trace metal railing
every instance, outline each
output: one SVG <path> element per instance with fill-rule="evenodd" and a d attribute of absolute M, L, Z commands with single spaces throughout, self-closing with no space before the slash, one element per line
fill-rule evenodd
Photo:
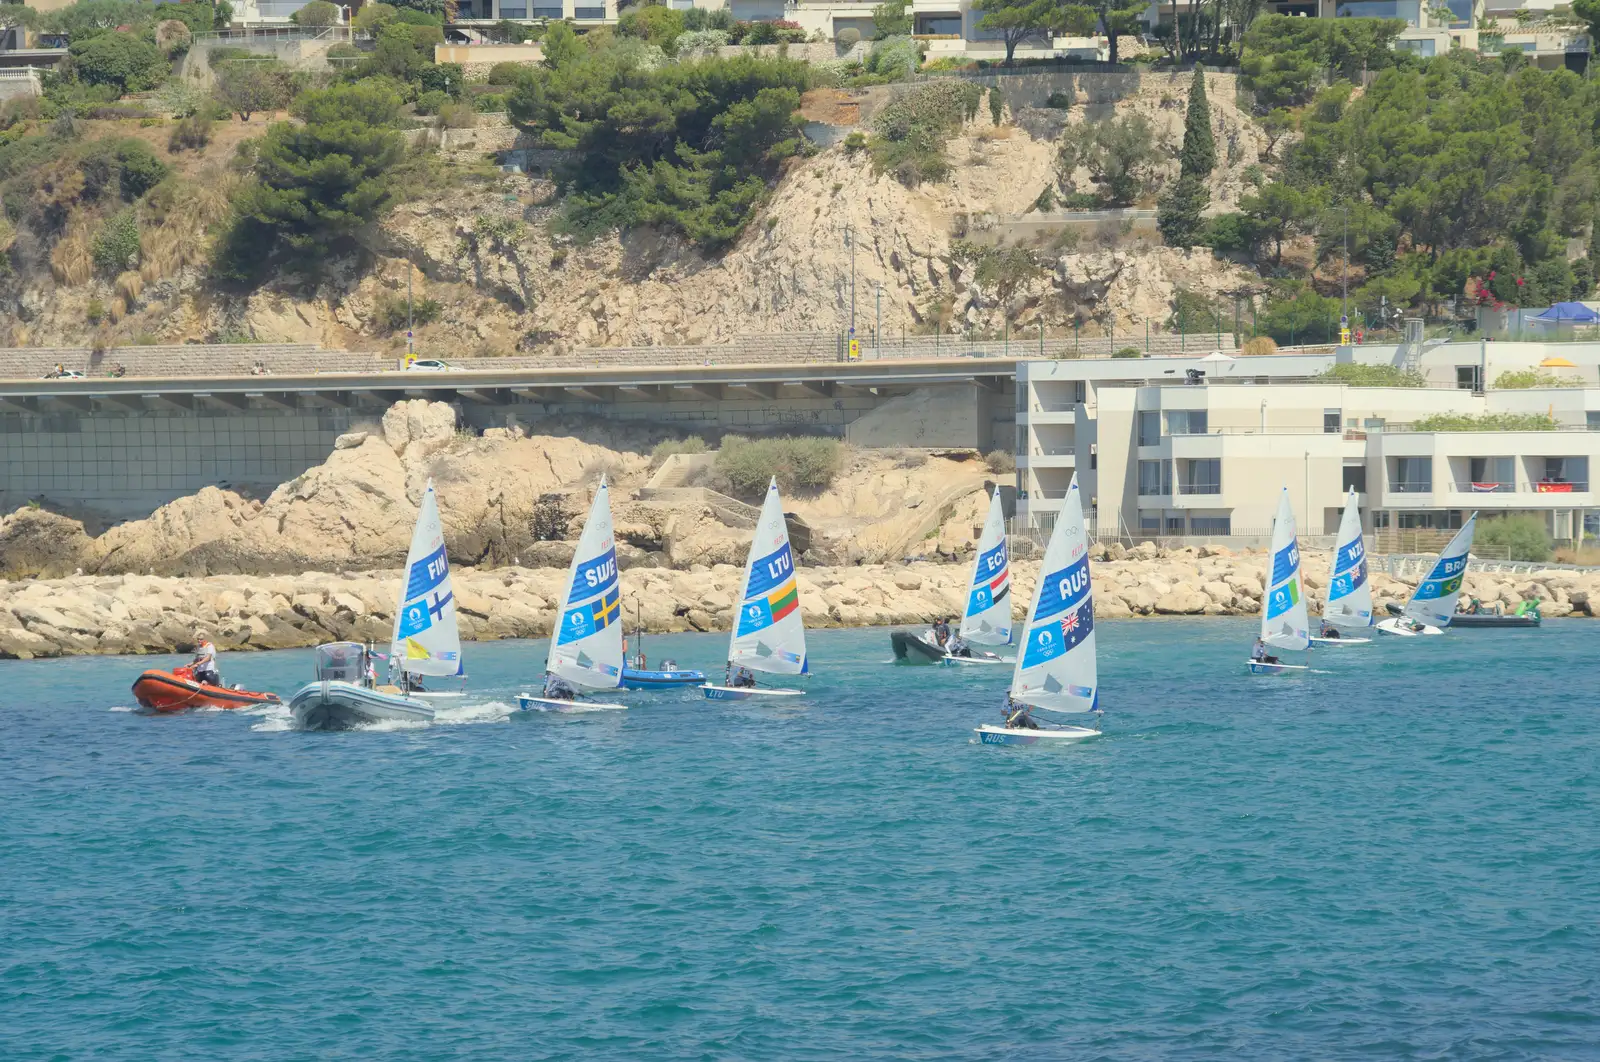
<path fill-rule="evenodd" d="M 1431 480 L 1400 480 L 1391 482 L 1388 486 L 1387 493 L 1399 493 L 1432 494 L 1433 486 Z"/>

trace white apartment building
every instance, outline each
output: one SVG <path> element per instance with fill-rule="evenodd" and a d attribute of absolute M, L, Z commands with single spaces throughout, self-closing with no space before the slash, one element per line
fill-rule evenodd
<path fill-rule="evenodd" d="M 1367 531 L 1457 528 L 1471 511 L 1539 513 L 1556 539 L 1572 539 L 1582 527 L 1600 533 L 1600 496 L 1591 482 L 1590 466 L 1600 460 L 1600 344 L 1444 344 L 1420 356 L 1429 387 L 1360 387 L 1312 380 L 1336 360 L 1383 361 L 1405 355 L 1392 348 L 1342 348 L 1337 355 L 1287 355 L 1206 362 L 1194 357 L 1021 363 L 1018 370 L 1018 517 L 1027 527 L 1050 527 L 1075 471 L 1100 534 L 1136 537 L 1196 535 L 1251 537 L 1266 535 L 1282 489 L 1287 488 L 1303 534 L 1332 534 L 1348 487 L 1356 488 Z M 1555 421 L 1554 431 L 1416 431 L 1414 423 L 1437 414 L 1499 414 L 1539 414 Z M 1491 387 L 1499 372 L 1536 366 L 1556 349 L 1575 365 L 1565 375 L 1588 386 L 1511 390 Z M 1202 383 L 1183 383 L 1190 368 L 1207 372 Z M 1492 381 L 1489 391 L 1474 390 L 1483 377 Z"/>

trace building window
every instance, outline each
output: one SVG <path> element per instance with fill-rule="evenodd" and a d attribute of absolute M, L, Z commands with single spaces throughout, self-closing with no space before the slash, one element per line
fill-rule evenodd
<path fill-rule="evenodd" d="M 1324 434 L 1341 434 L 1342 411 L 1337 409 L 1324 411 Z"/>
<path fill-rule="evenodd" d="M 1190 516 L 1190 533 L 1194 535 L 1218 535 L 1225 536 L 1231 534 L 1231 518 L 1227 516 L 1213 517 Z"/>
<path fill-rule="evenodd" d="M 1545 457 L 1544 462 L 1544 477 L 1537 486 L 1546 489 L 1557 486 L 1579 491 L 1588 489 L 1587 476 L 1587 457 Z"/>
<path fill-rule="evenodd" d="M 1158 445 L 1160 438 L 1160 411 L 1141 411 L 1137 415 L 1138 446 L 1145 446 Z"/>
<path fill-rule="evenodd" d="M 574 17 L 579 20 L 603 20 L 606 16 L 606 9 L 603 6 L 599 7 L 577 7 L 574 11 Z"/>
<path fill-rule="evenodd" d="M 922 16 L 917 18 L 917 34 L 922 35 L 949 35 L 960 36 L 963 32 L 961 15 L 951 15 L 949 16 Z"/>
<path fill-rule="evenodd" d="M 1167 435 L 1183 435 L 1206 434 L 1208 430 L 1208 412 L 1204 410 L 1180 410 L 1167 412 Z"/>
<path fill-rule="evenodd" d="M 1425 529 L 1430 530 L 1459 530 L 1463 522 L 1461 510 L 1440 511 L 1399 512 L 1397 522 L 1399 528 L 1403 530 Z"/>
<path fill-rule="evenodd" d="M 1342 490 L 1347 492 L 1353 488 L 1358 494 L 1366 493 L 1367 470 L 1365 464 L 1346 464 L 1342 470 Z"/>
<path fill-rule="evenodd" d="M 1073 384 L 1074 403 L 1082 403 L 1086 402 L 1086 381 L 1075 381 Z"/>
<path fill-rule="evenodd" d="M 1591 410 L 1586 412 L 1586 420 L 1588 429 L 1592 431 L 1600 430 L 1600 411 Z"/>
<path fill-rule="evenodd" d="M 1425 457 L 1401 457 L 1396 459 L 1396 470 L 1392 489 L 1398 493 L 1432 493 L 1432 459 Z"/>
<path fill-rule="evenodd" d="M 1220 459 L 1192 459 L 1184 462 L 1181 494 L 1220 494 Z"/>
<path fill-rule="evenodd" d="M 499 18 L 509 20 L 525 20 L 527 16 L 526 0 L 514 5 L 503 3 L 499 6 Z"/>
<path fill-rule="evenodd" d="M 1089 466 L 1090 470 L 1097 470 L 1097 463 L 1098 453 L 1097 444 L 1090 444 L 1089 451 Z"/>
<path fill-rule="evenodd" d="M 1166 534 L 1180 536 L 1185 533 L 1185 521 L 1182 515 L 1170 516 L 1166 518 Z"/>
<path fill-rule="evenodd" d="M 1170 493 L 1170 463 L 1165 461 L 1138 461 L 1139 495 L 1165 495 Z"/>
<path fill-rule="evenodd" d="M 1160 527 L 1160 514 L 1141 511 L 1139 515 L 1139 529 L 1141 533 L 1159 533 Z"/>
<path fill-rule="evenodd" d="M 1372 522 L 1374 531 L 1387 530 L 1390 526 L 1390 513 L 1386 510 L 1374 510 L 1372 513 Z"/>
<path fill-rule="evenodd" d="M 1458 389 L 1463 389 L 1471 391 L 1478 391 L 1482 390 L 1479 366 L 1475 365 L 1456 367 Z"/>
<path fill-rule="evenodd" d="M 532 16 L 537 19 L 559 20 L 564 16 L 563 8 L 559 6 L 545 6 L 532 8 Z"/>
<path fill-rule="evenodd" d="M 1457 485 L 1458 490 L 1466 492 L 1511 492 L 1515 490 L 1515 475 L 1513 457 L 1475 457 L 1469 459 L 1469 484 Z"/>

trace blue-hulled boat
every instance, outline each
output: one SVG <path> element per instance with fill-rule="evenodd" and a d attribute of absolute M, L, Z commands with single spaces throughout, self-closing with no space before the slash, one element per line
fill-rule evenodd
<path fill-rule="evenodd" d="M 704 672 L 697 670 L 674 669 L 670 670 L 652 670 L 624 667 L 622 677 L 622 687 L 628 689 L 655 689 L 698 686 L 706 682 L 706 676 Z"/>

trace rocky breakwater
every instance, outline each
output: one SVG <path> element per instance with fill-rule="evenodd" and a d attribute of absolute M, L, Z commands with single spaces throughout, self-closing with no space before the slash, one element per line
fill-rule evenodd
<path fill-rule="evenodd" d="M 205 629 L 224 650 L 292 648 L 345 639 L 387 643 L 392 627 L 398 571 L 350 571 L 282 576 L 218 575 L 188 579 L 130 574 L 0 583 L 0 657 L 25 659 L 70 654 L 110 654 L 188 651 L 196 628 Z M 1094 546 L 1093 578 L 1097 616 L 1255 615 L 1259 607 L 1266 556 L 1212 548 L 1165 551 L 1146 544 L 1132 548 Z M 916 564 L 802 568 L 798 578 L 805 619 L 811 627 L 849 627 L 922 623 L 961 612 L 969 569 L 965 564 Z M 467 641 L 548 636 L 566 571 L 562 568 L 459 568 L 454 574 L 461 632 Z M 683 570 L 649 567 L 625 569 L 626 623 L 657 631 L 726 631 L 743 571 L 730 564 Z M 1542 599 L 1546 616 L 1594 615 L 1600 602 L 1600 574 L 1552 570 L 1517 579 L 1470 572 L 1466 590 L 1487 603 Z M 1019 621 L 1037 579 L 1037 562 L 1018 561 L 1013 564 L 1014 600 Z M 1378 572 L 1372 576 L 1377 604 L 1406 598 L 1412 586 Z M 1306 581 L 1315 607 L 1322 593 L 1327 557 L 1313 552 L 1307 555 Z"/>

